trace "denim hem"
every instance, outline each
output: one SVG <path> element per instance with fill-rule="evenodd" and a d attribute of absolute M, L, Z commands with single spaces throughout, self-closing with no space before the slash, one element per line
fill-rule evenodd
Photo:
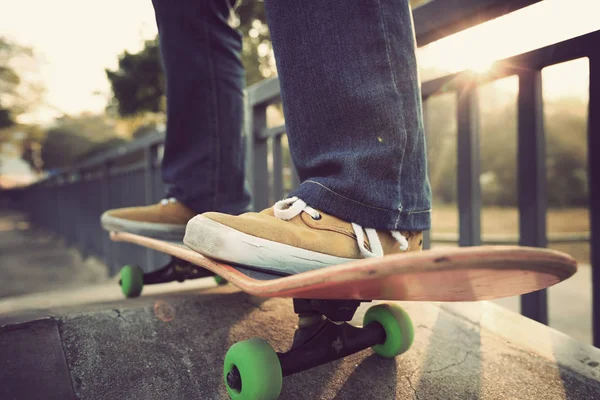
<path fill-rule="evenodd" d="M 290 197 L 297 196 L 310 206 L 348 222 L 354 222 L 366 228 L 393 230 L 422 231 L 431 229 L 431 210 L 389 210 L 364 204 L 339 194 L 317 182 L 305 181 L 297 189 L 290 193 Z"/>

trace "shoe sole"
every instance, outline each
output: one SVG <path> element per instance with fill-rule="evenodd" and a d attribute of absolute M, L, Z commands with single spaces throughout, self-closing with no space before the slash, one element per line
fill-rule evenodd
<path fill-rule="evenodd" d="M 185 225 L 154 223 L 139 221 L 134 221 L 115 217 L 106 213 L 101 216 L 101 224 L 106 231 L 125 232 L 163 240 L 181 242 L 185 234 Z"/>
<path fill-rule="evenodd" d="M 294 274 L 352 261 L 354 260 L 316 252 L 253 236 L 239 231 L 198 214 L 188 222 L 184 239 L 184 244 L 203 255 L 229 263 L 242 265 L 280 274 Z"/>

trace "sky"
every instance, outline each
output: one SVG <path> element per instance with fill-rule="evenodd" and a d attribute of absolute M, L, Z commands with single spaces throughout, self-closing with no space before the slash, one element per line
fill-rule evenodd
<path fill-rule="evenodd" d="M 133 52 L 140 50 L 144 40 L 153 38 L 157 32 L 151 0 L 106 0 L 102 1 L 62 0 L 0 0 L 0 35 L 34 49 L 39 65 L 39 74 L 47 89 L 45 99 L 46 107 L 25 118 L 24 122 L 46 122 L 63 113 L 102 112 L 111 91 L 105 72 L 105 68 L 116 69 L 119 54 L 126 50 Z M 600 29 L 600 0 L 547 0 L 485 24 L 451 36 L 418 50 L 418 60 L 421 67 L 442 69 L 452 72 L 464 69 L 482 70 L 495 59 L 506 57 L 595 30 Z M 544 87 L 545 95 L 584 95 L 587 79 L 587 63 L 577 62 L 570 66 L 550 69 L 543 74 L 552 83 Z"/>
<path fill-rule="evenodd" d="M 71 0 L 0 0 L 0 36 L 5 36 L 23 45 L 32 47 L 39 62 L 39 71 L 47 90 L 46 101 L 50 106 L 69 114 L 76 114 L 85 111 L 99 112 L 104 109 L 110 88 L 105 72 L 106 68 L 115 69 L 118 62 L 118 56 L 123 50 L 136 51 L 142 48 L 144 40 L 155 37 L 157 30 L 151 0 L 113 0 L 93 1 Z M 43 119 L 51 118 L 57 112 L 49 108 L 37 117 Z M 94 94 L 99 92 L 103 95 Z"/>

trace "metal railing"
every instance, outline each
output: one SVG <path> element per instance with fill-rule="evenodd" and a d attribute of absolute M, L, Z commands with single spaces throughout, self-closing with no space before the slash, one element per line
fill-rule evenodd
<path fill-rule="evenodd" d="M 588 162 L 591 262 L 592 266 L 600 266 L 600 160 L 591 151 L 600 147 L 600 30 L 496 62 L 490 74 L 480 75 L 467 71 L 449 75 L 422 83 L 425 115 L 429 106 L 428 99 L 441 94 L 455 93 L 457 108 L 457 173 L 459 224 L 458 241 L 461 246 L 481 245 L 481 201 L 477 86 L 509 76 L 517 76 L 519 84 L 518 99 L 518 145 L 517 168 L 518 173 L 519 243 L 527 246 L 546 247 L 548 243 L 545 214 L 547 209 L 545 140 L 541 77 L 542 68 L 588 56 L 590 73 L 588 125 Z M 166 256 L 131 245 L 112 243 L 99 225 L 99 217 L 106 209 L 153 203 L 159 200 L 164 192 L 159 169 L 165 133 L 155 133 L 103 155 L 99 155 L 70 170 L 48 178 L 15 194 L 22 208 L 30 213 L 33 222 L 53 230 L 86 253 L 102 257 L 114 275 L 123 264 L 138 263 L 148 270 L 156 269 L 166 261 Z M 278 78 L 273 78 L 247 88 L 245 127 L 247 178 L 256 210 L 264 209 L 285 195 L 282 136 L 286 133 L 285 126 L 267 127 L 267 107 L 280 101 Z M 521 308 L 524 315 L 546 324 L 548 320 L 547 297 L 546 290 L 522 296 Z M 593 295 L 593 343 L 600 346 L 600 272 L 592 267 Z M 494 11 L 500 2 L 519 7 L 536 1 L 505 2 L 490 0 L 477 3 L 488 5 Z M 431 41 L 437 31 L 422 28 L 420 44 Z M 119 160 L 137 155 L 140 161 L 122 166 Z M 297 176 L 292 172 L 292 186 L 299 184 Z M 426 14 L 415 14 L 416 23 Z"/>
<path fill-rule="evenodd" d="M 591 228 L 590 241 L 592 266 L 600 264 L 600 236 L 600 209 L 593 206 L 600 204 L 600 159 L 592 154 L 592 149 L 600 147 L 600 47 L 600 30 L 496 62 L 490 74 L 482 75 L 468 71 L 452 74 L 423 83 L 424 113 L 427 114 L 428 99 L 439 94 L 456 93 L 458 132 L 457 174 L 459 221 L 459 246 L 481 245 L 481 201 L 477 86 L 510 76 L 517 76 L 519 81 L 518 104 L 518 148 L 517 169 L 518 173 L 519 243 L 524 246 L 547 247 L 546 212 L 547 208 L 546 179 L 546 154 L 541 77 L 541 69 L 552 65 L 585 57 L 589 57 L 590 71 L 590 83 L 588 123 L 588 169 Z M 255 206 L 259 209 L 267 207 L 271 197 L 282 198 L 281 184 L 269 184 L 267 158 L 267 139 L 274 139 L 273 172 L 280 173 L 280 166 L 275 160 L 281 160 L 279 140 L 286 127 L 266 128 L 266 107 L 279 100 L 278 80 L 272 80 L 248 89 L 249 108 L 248 135 L 254 139 L 254 156 L 249 166 L 249 177 L 255 198 Z M 543 323 L 548 324 L 547 294 L 545 290 L 522 296 L 521 310 L 524 315 Z M 600 300 L 600 273 L 592 268 L 593 292 L 593 314 L 594 344 L 600 344 L 600 308 L 596 306 Z M 281 177 L 271 177 L 273 182 L 281 182 Z"/>

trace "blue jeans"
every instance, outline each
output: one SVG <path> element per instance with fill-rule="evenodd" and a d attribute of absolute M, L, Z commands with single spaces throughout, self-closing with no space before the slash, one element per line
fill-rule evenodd
<path fill-rule="evenodd" d="M 248 210 L 250 203 L 250 195 L 245 186 L 244 151 L 241 133 L 243 121 L 243 90 L 245 86 L 245 71 L 240 58 L 241 44 L 241 34 L 227 24 L 232 5 L 226 0 L 153 0 L 159 33 L 163 66 L 166 74 L 167 102 L 167 129 L 162 167 L 162 178 L 168 188 L 166 196 L 176 198 L 198 213 L 210 211 L 238 214 Z"/>
<path fill-rule="evenodd" d="M 291 154 L 302 183 L 293 193 L 315 208 L 366 227 L 399 230 L 426 230 L 430 228 L 431 191 L 428 180 L 419 77 L 416 64 L 414 31 L 408 0 L 322 1 L 288 0 L 266 0 L 265 5 L 277 66 Z M 225 0 L 178 1 L 154 0 L 168 84 L 167 140 L 163 165 L 164 180 L 173 185 L 172 194 L 199 212 L 209 209 L 225 212 L 236 212 L 248 199 L 244 188 L 241 138 L 243 70 L 239 57 L 240 37 L 226 22 L 230 4 Z"/>

